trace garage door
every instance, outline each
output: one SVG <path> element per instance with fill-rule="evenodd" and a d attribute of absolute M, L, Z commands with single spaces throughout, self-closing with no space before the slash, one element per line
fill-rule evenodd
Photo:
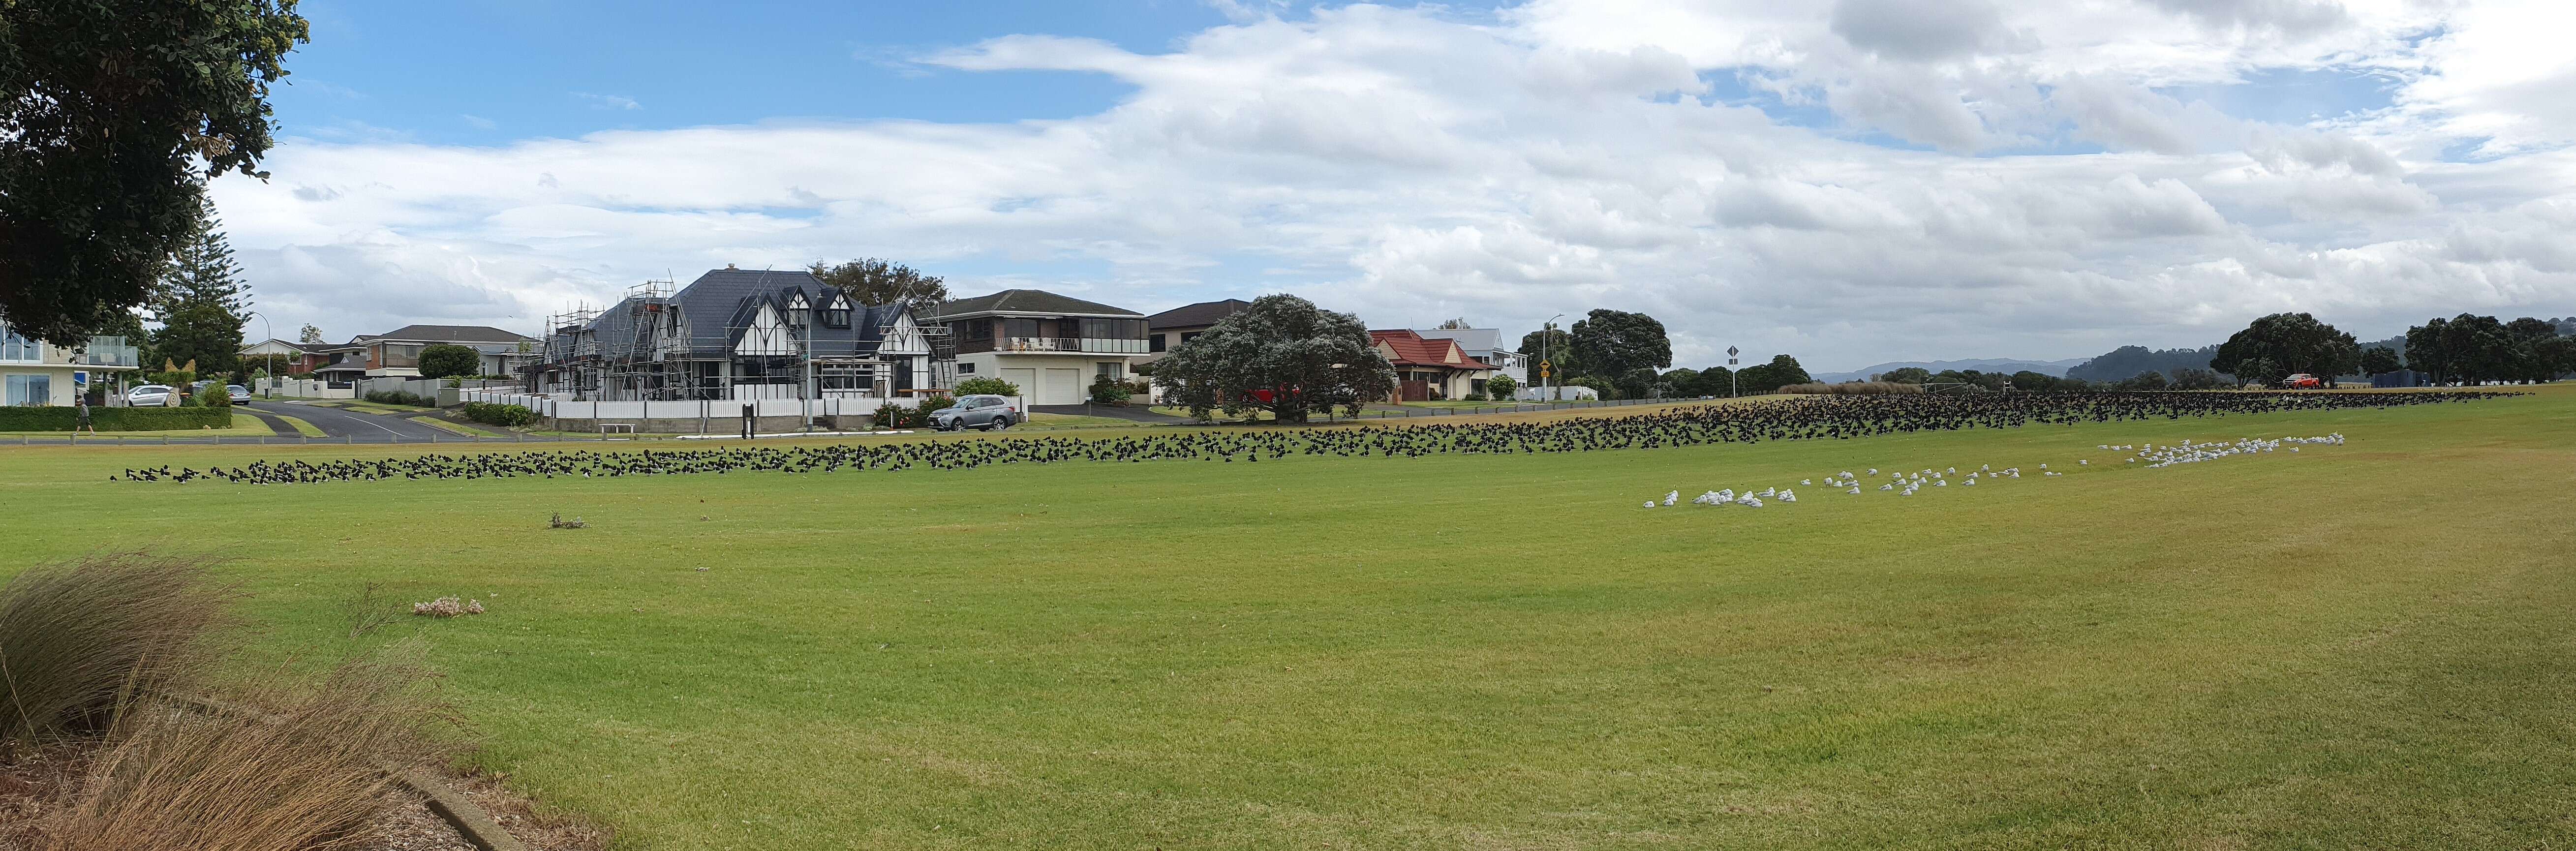
<path fill-rule="evenodd" d="M 1035 404 L 1080 404 L 1084 399 L 1079 379 L 1080 371 L 1075 368 L 1045 368 L 1044 373 L 1044 385 Z"/>
<path fill-rule="evenodd" d="M 1037 381 L 1038 371 L 1033 368 L 1004 368 L 999 370 L 999 378 L 1020 388 L 1022 396 L 1032 396 L 1038 392 Z"/>

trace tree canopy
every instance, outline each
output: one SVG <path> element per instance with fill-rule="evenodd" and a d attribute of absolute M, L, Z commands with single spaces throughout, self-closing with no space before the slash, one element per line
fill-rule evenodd
<path fill-rule="evenodd" d="M 1312 412 L 1340 408 L 1355 416 L 1361 405 L 1388 397 L 1396 388 L 1393 366 L 1376 348 L 1364 324 L 1351 314 L 1323 310 L 1303 298 L 1284 294 L 1259 297 L 1244 309 L 1221 320 L 1195 338 L 1175 346 L 1154 364 L 1153 378 L 1168 402 L 1188 409 L 1203 420 L 1219 409 L 1234 417 L 1257 410 L 1270 412 L 1278 423 L 1304 423 Z"/>
<path fill-rule="evenodd" d="M 2372 346 L 2362 350 L 2359 362 L 2362 375 L 2372 376 L 2395 371 L 2403 368 L 2400 358 L 2395 350 L 2382 346 Z"/>
<path fill-rule="evenodd" d="M 1543 361 L 1552 365 L 1552 383 L 1562 385 L 1568 378 L 1584 374 L 1574 351 L 1571 334 L 1560 327 L 1526 333 L 1521 341 L 1519 352 L 1529 359 L 1529 371 L 1533 381 L 1540 381 L 1540 367 Z"/>
<path fill-rule="evenodd" d="M 309 35 L 293 0 L 232 0 L 228 2 L 128 3 L 105 0 L 8 0 L 0 17 L 0 315 L 23 333 L 74 346 L 121 311 L 146 302 L 163 268 L 198 222 L 204 180 L 226 172 L 264 177 L 257 164 L 272 145 L 268 87 L 287 74 L 280 61 Z"/>
<path fill-rule="evenodd" d="M 2279 313 L 2258 318 L 2218 347 L 2207 367 L 2233 375 L 2242 380 L 2275 383 L 2290 373 L 2310 373 L 2332 385 L 2336 376 L 2354 374 L 2360 371 L 2360 346 L 2354 337 L 2303 313 Z M 2270 366 L 2262 372 L 2247 368 L 2258 361 Z"/>
<path fill-rule="evenodd" d="M 421 376 L 427 378 L 440 378 L 475 375 L 481 373 L 481 354 L 475 349 L 467 346 L 451 344 L 436 344 L 423 347 L 418 359 L 418 370 Z"/>
<path fill-rule="evenodd" d="M 882 259 L 864 258 L 832 265 L 817 259 L 807 269 L 826 284 L 842 290 L 864 305 L 905 304 L 918 314 L 951 298 L 942 278 L 924 274 L 907 266 Z"/>
<path fill-rule="evenodd" d="M 1782 353 L 1766 363 L 1745 368 L 1736 373 L 1741 391 L 1770 392 L 1789 385 L 1812 383 L 1814 380 L 1794 357 Z"/>
<path fill-rule="evenodd" d="M 1571 348 L 1585 368 L 1585 374 L 1620 379 L 1625 378 L 1640 370 L 1656 370 L 1671 366 L 1671 349 L 1665 328 L 1660 322 L 1645 314 L 1595 308 L 1571 326 Z"/>

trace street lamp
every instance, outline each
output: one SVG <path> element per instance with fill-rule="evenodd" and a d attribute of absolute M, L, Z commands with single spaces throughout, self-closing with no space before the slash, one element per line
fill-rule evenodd
<path fill-rule="evenodd" d="M 269 318 L 263 312 L 253 310 L 245 315 L 256 316 L 262 319 L 264 332 L 267 338 L 262 343 L 274 341 L 273 326 Z M 268 354 L 270 379 L 268 388 L 272 397 L 276 379 L 276 372 L 275 353 Z"/>
<path fill-rule="evenodd" d="M 1555 394 L 1549 392 L 1552 375 L 1552 359 L 1549 355 L 1552 341 L 1553 322 L 1565 314 L 1560 313 L 1551 317 L 1542 324 L 1542 361 L 1541 365 L 1542 383 L 1542 396 L 1555 401 Z"/>

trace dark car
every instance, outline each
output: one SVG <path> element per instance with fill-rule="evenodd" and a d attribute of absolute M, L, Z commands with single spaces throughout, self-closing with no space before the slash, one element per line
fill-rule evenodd
<path fill-rule="evenodd" d="M 972 427 L 990 430 L 1001 430 L 1024 421 L 1024 417 L 1006 397 L 995 395 L 969 395 L 959 399 L 955 405 L 933 411 L 930 419 L 933 427 L 938 430 L 951 431 Z"/>

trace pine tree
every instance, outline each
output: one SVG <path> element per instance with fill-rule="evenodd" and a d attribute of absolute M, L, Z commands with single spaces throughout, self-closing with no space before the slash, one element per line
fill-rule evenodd
<path fill-rule="evenodd" d="M 155 294 L 152 312 L 163 327 L 152 335 L 155 353 L 173 359 L 193 359 L 208 373 L 229 372 L 237 362 L 242 342 L 240 330 L 249 312 L 250 288 L 239 280 L 240 271 L 212 203 L 202 198 L 196 231 L 169 260 Z"/>
<path fill-rule="evenodd" d="M 211 201 L 201 199 L 199 219 L 193 233 L 172 257 L 166 267 L 156 295 L 155 314 L 164 320 L 183 305 L 212 304 L 238 319 L 246 319 L 250 302 L 250 288 L 239 280 L 241 271 Z"/>

